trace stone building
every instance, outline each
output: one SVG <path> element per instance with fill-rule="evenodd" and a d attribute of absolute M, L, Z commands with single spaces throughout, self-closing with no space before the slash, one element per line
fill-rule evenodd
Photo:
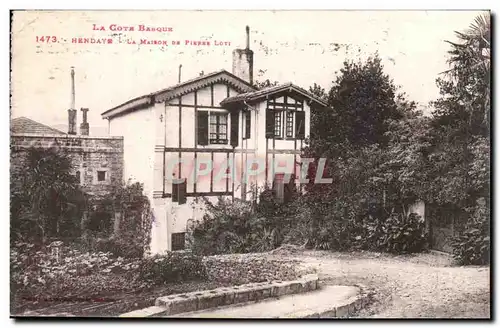
<path fill-rule="evenodd" d="M 67 133 L 24 117 L 12 118 L 10 131 L 11 135 L 11 170 L 24 166 L 24 158 L 31 147 L 46 148 L 57 148 L 68 154 L 72 160 L 73 166 L 73 174 L 77 175 L 83 190 L 91 196 L 102 196 L 109 192 L 113 185 L 123 183 L 123 153 L 124 143 L 123 136 L 89 136 L 90 127 L 87 117 L 88 108 L 81 108 L 82 120 L 79 133 L 77 133 L 77 111 L 75 107 L 75 72 L 71 67 L 71 104 L 68 110 L 68 129 Z"/>

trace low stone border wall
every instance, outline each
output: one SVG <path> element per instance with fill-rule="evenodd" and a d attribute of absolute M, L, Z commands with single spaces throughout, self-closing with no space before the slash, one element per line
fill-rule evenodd
<path fill-rule="evenodd" d="M 238 286 L 219 288 L 213 290 L 201 291 L 183 294 L 170 295 L 158 298 L 154 306 L 130 312 L 120 315 L 120 317 L 134 317 L 138 318 L 167 316 L 181 313 L 208 309 L 216 307 L 261 300 L 274 297 L 312 291 L 318 289 L 318 276 L 315 274 L 308 274 L 296 280 L 290 281 L 278 281 L 259 283 L 251 283 Z"/>
<path fill-rule="evenodd" d="M 343 304 L 329 310 L 320 312 L 312 310 L 302 312 L 294 313 L 293 318 L 347 318 L 352 317 L 359 311 L 367 306 L 371 301 L 373 293 L 365 286 L 361 284 L 354 285 L 359 288 L 360 292 L 355 296 L 349 299 Z M 283 317 L 286 318 L 292 318 L 290 317 Z"/>

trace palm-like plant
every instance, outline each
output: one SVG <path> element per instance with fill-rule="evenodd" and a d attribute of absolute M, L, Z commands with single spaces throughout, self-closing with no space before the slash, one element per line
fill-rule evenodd
<path fill-rule="evenodd" d="M 459 42 L 445 41 L 453 46 L 449 53 L 451 56 L 448 62 L 451 66 L 451 69 L 445 72 L 457 82 L 457 87 L 470 96 L 466 102 L 472 113 L 473 108 L 472 101 L 479 96 L 484 100 L 481 108 L 483 116 L 483 123 L 487 125 L 490 111 L 490 83 L 491 61 L 491 30 L 490 15 L 485 13 L 476 17 L 473 23 L 470 24 L 469 28 L 462 32 L 455 32 Z"/>
<path fill-rule="evenodd" d="M 63 153 L 48 149 L 41 149 L 33 148 L 28 151 L 25 168 L 12 173 L 13 184 L 11 192 L 19 206 L 19 210 L 16 216 L 11 218 L 11 229 L 18 233 L 26 235 L 30 234 L 43 240 L 50 236 L 60 236 L 62 229 L 73 229 L 78 226 L 79 218 L 75 213 L 85 202 L 85 197 L 78 185 L 76 177 L 72 174 L 72 163 L 70 158 Z M 75 233 L 70 230 L 65 233 Z"/>

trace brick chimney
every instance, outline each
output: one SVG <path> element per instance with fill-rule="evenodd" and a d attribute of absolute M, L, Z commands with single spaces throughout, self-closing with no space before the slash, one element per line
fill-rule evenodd
<path fill-rule="evenodd" d="M 253 82 L 253 52 L 250 48 L 249 31 L 249 26 L 246 26 L 246 49 L 237 49 L 233 50 L 233 58 L 232 73 L 242 79 L 252 84 Z"/>
<path fill-rule="evenodd" d="M 71 67 L 71 102 L 70 109 L 68 109 L 68 134 L 75 135 L 76 135 L 76 121 L 77 111 L 75 108 L 75 82 L 74 75 L 75 77 L 74 67 Z"/>
<path fill-rule="evenodd" d="M 89 134 L 89 124 L 87 121 L 87 112 L 90 110 L 87 108 L 81 108 L 81 110 L 83 114 L 83 121 L 80 125 L 80 134 L 88 136 Z"/>

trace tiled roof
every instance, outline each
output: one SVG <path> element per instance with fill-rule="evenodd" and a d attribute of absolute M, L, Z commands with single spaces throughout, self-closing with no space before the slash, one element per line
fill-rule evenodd
<path fill-rule="evenodd" d="M 11 133 L 20 133 L 41 134 L 66 134 L 61 131 L 40 123 L 25 117 L 19 117 L 11 120 L 11 125 L 10 129 Z"/>
<path fill-rule="evenodd" d="M 232 86 L 237 90 L 241 92 L 246 92 L 255 91 L 256 88 L 242 79 L 224 70 L 220 70 L 197 77 L 158 91 L 149 94 L 134 98 L 126 102 L 106 111 L 101 114 L 103 118 L 108 118 L 130 111 L 148 106 L 154 102 L 158 103 L 170 100 L 210 85 L 222 81 Z"/>
<path fill-rule="evenodd" d="M 320 99 L 303 89 L 295 85 L 290 82 L 287 83 L 262 89 L 257 91 L 244 93 L 242 94 L 224 99 L 221 103 L 221 105 L 236 103 L 244 101 L 252 101 L 257 100 L 263 97 L 285 91 L 287 90 L 296 92 L 308 98 L 325 107 L 327 106 L 327 103 Z"/>

